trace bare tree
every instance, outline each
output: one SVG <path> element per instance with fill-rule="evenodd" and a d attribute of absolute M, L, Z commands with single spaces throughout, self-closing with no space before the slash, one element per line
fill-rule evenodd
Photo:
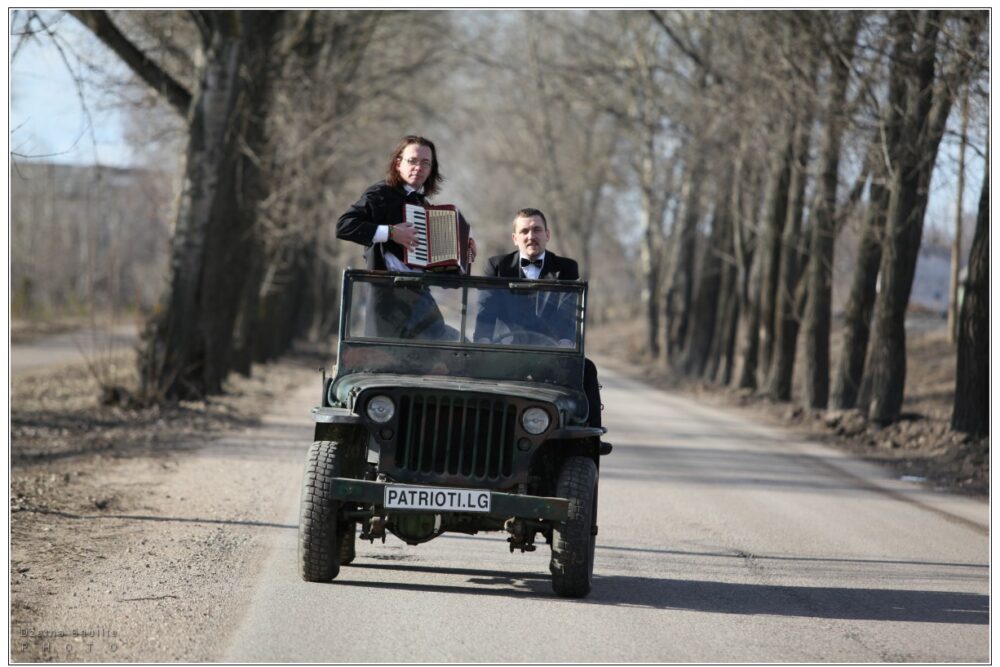
<path fill-rule="evenodd" d="M 887 423 L 897 420 L 902 406 L 906 372 L 905 317 L 921 238 L 929 184 L 939 145 L 959 84 L 966 82 L 976 65 L 972 55 L 976 53 L 984 18 L 981 12 L 961 17 L 965 27 L 965 50 L 952 50 L 954 57 L 936 78 L 936 58 L 943 15 L 937 12 L 921 12 L 916 15 L 908 14 L 917 34 L 914 52 L 906 57 L 909 91 L 903 118 L 898 162 L 894 164 L 885 242 L 880 273 L 882 284 L 876 304 L 874 337 L 871 358 L 871 398 L 867 405 L 868 418 L 877 423 Z"/>
<path fill-rule="evenodd" d="M 754 363 L 748 372 L 759 371 L 763 384 L 769 374 L 774 351 L 777 298 L 781 262 L 785 250 L 782 240 L 782 231 L 787 217 L 792 167 L 794 156 L 794 134 L 789 132 L 785 141 L 785 149 L 776 156 L 768 190 L 768 203 L 765 207 L 765 220 L 761 236 L 760 281 L 758 289 L 760 308 L 758 331 L 756 335 L 759 352 L 759 364 Z M 756 381 L 746 378 L 743 386 L 758 385 Z"/>
<path fill-rule="evenodd" d="M 671 257 L 669 265 L 671 272 L 666 286 L 665 305 L 666 361 L 679 368 L 690 324 L 691 307 L 694 297 L 696 245 L 698 224 L 701 218 L 701 197 L 705 171 L 704 156 L 692 139 L 688 144 L 686 165 L 683 184 L 680 194 L 682 213 L 678 226 L 673 233 Z"/>
<path fill-rule="evenodd" d="M 794 149 L 789 186 L 789 201 L 781 241 L 782 246 L 777 285 L 775 314 L 773 358 L 769 369 L 767 393 L 778 400 L 790 400 L 791 394 L 797 337 L 799 331 L 801 299 L 799 285 L 805 268 L 801 260 L 807 256 L 802 245 L 801 227 L 804 213 L 808 175 L 807 170 L 814 114 L 812 97 L 803 92 L 799 92 L 804 98 L 797 113 L 794 133 Z M 807 62 L 806 82 L 814 82 L 818 71 L 818 60 L 813 52 Z"/>
<path fill-rule="evenodd" d="M 825 134 L 820 182 L 810 244 L 810 269 L 808 279 L 808 304 L 805 317 L 805 355 L 806 377 L 803 400 L 809 408 L 823 408 L 827 406 L 829 390 L 829 342 L 832 314 L 832 279 L 834 244 L 836 229 L 835 220 L 842 135 L 846 124 L 846 98 L 856 38 L 861 26 L 862 15 L 859 11 L 843 15 L 819 15 L 827 20 L 823 31 L 831 43 L 827 45 L 830 73 L 828 97 L 824 120 Z"/>
<path fill-rule="evenodd" d="M 984 176 L 978 211 L 976 229 L 970 256 L 968 277 L 965 283 L 959 331 L 957 372 L 954 405 L 951 423 L 953 429 L 976 435 L 989 435 L 989 377 L 990 373 L 989 354 L 990 344 L 989 337 L 989 163 L 988 156 L 984 166 Z"/>
<path fill-rule="evenodd" d="M 948 319 L 948 334 L 949 342 L 953 343 L 957 342 L 959 309 L 958 298 L 962 248 L 965 177 L 965 163 L 969 118 L 969 102 L 970 92 L 967 86 L 962 96 L 958 178 L 956 189 L 955 214 L 954 237 L 952 241 L 949 292 Z"/>
<path fill-rule="evenodd" d="M 726 296 L 722 289 L 725 259 L 732 256 L 731 201 L 734 178 L 731 166 L 720 185 L 720 190 L 715 198 L 716 204 L 713 215 L 710 234 L 698 277 L 697 289 L 691 311 L 691 331 L 687 338 L 681 365 L 685 373 L 699 377 L 705 372 L 716 331 L 719 304 L 726 304 Z"/>
<path fill-rule="evenodd" d="M 250 13 L 228 12 L 193 12 L 190 17 L 199 30 L 205 58 L 194 94 L 138 48 L 114 23 L 106 11 L 74 11 L 74 15 L 132 68 L 134 72 L 167 99 L 178 113 L 188 117 L 189 137 L 184 188 L 172 245 L 170 283 L 162 312 L 146 330 L 146 347 L 140 363 L 144 394 L 176 398 L 197 397 L 219 390 L 228 368 L 229 345 L 238 294 L 233 284 L 243 272 L 242 263 L 247 254 L 245 218 L 234 215 L 245 202 L 239 195 L 239 171 L 248 168 L 253 172 L 253 163 L 241 160 L 241 133 L 258 122 L 262 108 L 253 108 L 246 98 L 265 71 L 275 22 Z M 265 104 L 266 93 L 257 97 L 257 104 Z"/>
<path fill-rule="evenodd" d="M 844 339 L 833 390 L 833 405 L 839 409 L 850 409 L 865 403 L 862 394 L 868 393 L 869 387 L 862 388 L 883 245 L 885 224 L 889 205 L 891 166 L 896 160 L 901 135 L 902 111 L 905 105 L 906 84 L 904 58 L 912 47 L 913 34 L 907 15 L 896 12 L 890 21 L 893 43 L 888 80 L 887 98 L 873 139 L 872 176 L 868 205 L 863 222 L 856 255 L 856 263 L 844 317 Z"/>
<path fill-rule="evenodd" d="M 679 225 L 673 232 L 667 281 L 664 300 L 666 345 L 666 361 L 677 370 L 687 365 L 682 359 L 688 344 L 695 290 L 695 268 L 697 229 L 702 216 L 702 191 L 706 173 L 706 152 L 702 149 L 709 136 L 712 116 L 703 112 L 699 103 L 704 101 L 711 84 L 719 78 L 710 60 L 713 35 L 712 26 L 685 25 L 678 29 L 656 12 L 652 13 L 657 22 L 683 55 L 691 62 L 692 70 L 686 81 L 693 103 L 689 108 L 682 152 L 684 161 L 683 184 L 680 192 L 681 210 Z"/>

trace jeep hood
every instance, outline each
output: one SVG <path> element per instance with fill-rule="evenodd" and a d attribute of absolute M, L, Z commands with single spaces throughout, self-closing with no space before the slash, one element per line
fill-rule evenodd
<path fill-rule="evenodd" d="M 587 420 L 587 397 L 581 392 L 557 385 L 516 381 L 483 380 L 474 378 L 357 373 L 343 376 L 331 385 L 328 401 L 346 406 L 353 411 L 356 399 L 365 390 L 379 388 L 409 388 L 427 391 L 454 391 L 515 397 L 554 404 L 561 414 L 567 415 L 569 423 Z"/>

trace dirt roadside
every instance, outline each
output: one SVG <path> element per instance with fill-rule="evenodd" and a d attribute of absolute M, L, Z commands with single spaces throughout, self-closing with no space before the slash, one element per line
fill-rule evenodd
<path fill-rule="evenodd" d="M 308 411 L 319 392 L 319 355 L 298 353 L 276 364 L 255 367 L 253 377 L 232 379 L 226 395 L 210 401 L 134 411 L 97 405 L 97 383 L 82 364 L 33 372 L 12 381 L 10 497 L 10 659 L 19 662 L 67 662 L 204 661 L 214 655 L 251 595 L 238 571 L 254 567 L 266 553 L 275 531 L 295 530 L 294 517 L 283 516 L 298 489 L 272 488 L 268 482 L 278 472 L 297 475 L 311 436 Z M 133 381 L 134 363 L 123 352 L 114 371 L 124 384 Z"/>

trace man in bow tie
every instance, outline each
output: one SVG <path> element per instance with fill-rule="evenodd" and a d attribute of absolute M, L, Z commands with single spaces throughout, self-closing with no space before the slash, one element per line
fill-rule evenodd
<path fill-rule="evenodd" d="M 537 209 L 526 208 L 519 210 L 513 222 L 512 238 L 517 250 L 508 254 L 491 257 L 485 270 L 485 275 L 534 279 L 579 280 L 578 263 L 573 259 L 561 257 L 545 249 L 551 237 L 544 214 Z"/>
<path fill-rule="evenodd" d="M 484 271 L 485 275 L 511 278 L 565 280 L 580 280 L 578 264 L 574 259 L 560 256 L 545 248 L 552 237 L 544 215 L 539 209 L 525 208 L 518 211 L 513 222 L 512 240 L 517 249 L 511 253 L 490 257 Z M 584 389 L 590 406 L 588 422 L 590 426 L 600 427 L 602 406 L 596 367 L 590 359 L 586 359 L 584 370 Z M 559 343 L 572 345 L 572 340 L 564 339 Z"/>

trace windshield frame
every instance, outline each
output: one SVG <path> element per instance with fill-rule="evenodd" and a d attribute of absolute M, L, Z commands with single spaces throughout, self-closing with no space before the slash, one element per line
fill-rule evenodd
<path fill-rule="evenodd" d="M 351 269 L 344 271 L 339 331 L 341 341 L 356 344 L 400 345 L 439 348 L 497 350 L 502 351 L 525 350 L 561 355 L 583 355 L 585 334 L 587 282 L 583 281 L 531 280 L 481 276 L 466 276 L 428 272 L 415 274 Z M 461 321 L 457 339 L 451 340 L 391 337 L 381 337 L 352 331 L 352 324 L 355 320 L 355 291 L 361 284 L 373 284 L 383 288 L 391 283 L 392 288 L 414 286 L 436 287 L 461 290 Z M 473 340 L 473 329 L 477 316 L 470 307 L 470 294 L 482 290 L 500 292 L 501 288 L 512 294 L 523 294 L 542 291 L 546 293 L 575 295 L 575 321 L 573 325 L 574 341 L 572 346 L 539 345 L 513 341 L 505 344 Z"/>

